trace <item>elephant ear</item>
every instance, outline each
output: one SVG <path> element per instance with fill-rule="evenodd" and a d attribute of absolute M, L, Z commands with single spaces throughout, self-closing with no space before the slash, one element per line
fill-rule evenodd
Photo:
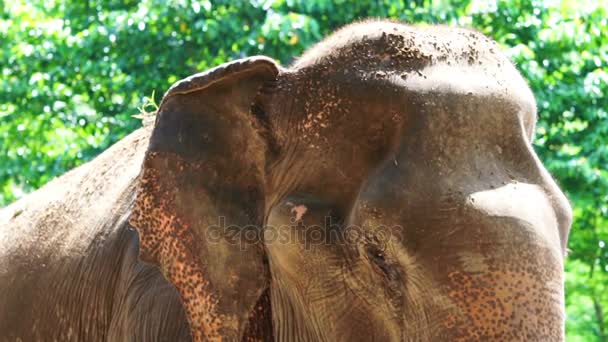
<path fill-rule="evenodd" d="M 252 57 L 228 63 L 180 81 L 169 89 L 161 103 L 144 161 L 137 195 L 129 222 L 139 233 L 141 259 L 158 265 L 167 279 L 177 288 L 188 316 L 193 338 L 197 340 L 238 340 L 250 331 L 250 316 L 268 285 L 269 277 L 260 237 L 265 211 L 265 170 L 266 156 L 269 150 L 268 129 L 263 116 L 251 107 L 262 87 L 275 81 L 281 69 L 272 59 L 264 57 Z"/>

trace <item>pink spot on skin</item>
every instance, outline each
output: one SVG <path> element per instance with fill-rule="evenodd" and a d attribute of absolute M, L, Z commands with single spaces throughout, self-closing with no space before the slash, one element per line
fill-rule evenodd
<path fill-rule="evenodd" d="M 296 205 L 298 206 L 294 206 L 291 210 L 292 213 L 296 212 L 296 221 L 297 221 L 301 220 L 303 216 L 307 211 L 308 210 L 306 206 L 304 205 Z"/>

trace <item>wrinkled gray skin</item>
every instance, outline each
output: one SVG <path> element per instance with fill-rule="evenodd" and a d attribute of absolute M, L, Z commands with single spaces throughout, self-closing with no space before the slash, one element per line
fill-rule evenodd
<path fill-rule="evenodd" d="M 0 211 L 0 341 L 176 341 L 190 339 L 189 328 L 175 288 L 165 280 L 157 268 L 138 261 L 138 234 L 125 224 L 133 200 L 136 180 L 147 144 L 150 128 L 139 130 L 112 147 L 94 160 L 51 182 L 40 190 Z"/>
<path fill-rule="evenodd" d="M 159 109 L 154 127 L 144 127 L 95 159 L 0 212 L 0 337 L 9 340 L 153 340 L 300 341 L 560 341 L 564 340 L 563 258 L 571 221 L 571 207 L 530 146 L 536 118 L 536 103 L 525 82 L 495 44 L 477 32 L 443 27 L 417 28 L 389 22 L 364 22 L 344 28 L 307 52 L 288 70 L 261 56 L 239 60 L 183 80 L 168 91 Z"/>

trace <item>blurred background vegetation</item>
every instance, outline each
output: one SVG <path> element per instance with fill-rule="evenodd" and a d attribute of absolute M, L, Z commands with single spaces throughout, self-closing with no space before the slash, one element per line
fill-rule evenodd
<path fill-rule="evenodd" d="M 178 79 L 235 58 L 258 54 L 271 56 L 286 64 L 310 45 L 341 25 L 366 17 L 389 17 L 412 23 L 437 23 L 473 27 L 497 40 L 527 79 L 537 97 L 539 118 L 535 148 L 574 204 L 575 221 L 569 245 L 571 252 L 567 260 L 567 333 L 569 341 L 608 341 L 608 78 L 608 0 L 573 1 L 526 0 L 424 0 L 404 1 L 254 0 L 246 1 L 148 0 L 0 0 L 0 206 L 15 200 L 68 170 L 91 159 L 112 144 L 140 126 L 140 121 L 134 117 L 148 102 L 159 101 L 164 91 Z"/>

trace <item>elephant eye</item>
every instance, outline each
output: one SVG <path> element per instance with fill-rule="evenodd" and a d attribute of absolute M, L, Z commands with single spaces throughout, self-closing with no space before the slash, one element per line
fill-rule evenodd
<path fill-rule="evenodd" d="M 367 257 L 370 261 L 374 265 L 379 268 L 382 272 L 387 273 L 388 269 L 388 264 L 385 258 L 385 254 L 383 250 L 374 245 L 366 245 L 366 251 Z"/>
<path fill-rule="evenodd" d="M 366 246 L 366 251 L 367 257 L 376 269 L 380 271 L 388 280 L 393 281 L 398 281 L 401 277 L 400 273 L 396 267 L 386 260 L 386 256 L 384 251 L 376 246 L 371 244 Z"/>
<path fill-rule="evenodd" d="M 385 262 L 384 255 L 384 251 L 373 245 L 367 245 L 366 250 L 368 258 L 373 261 L 378 262 Z"/>

